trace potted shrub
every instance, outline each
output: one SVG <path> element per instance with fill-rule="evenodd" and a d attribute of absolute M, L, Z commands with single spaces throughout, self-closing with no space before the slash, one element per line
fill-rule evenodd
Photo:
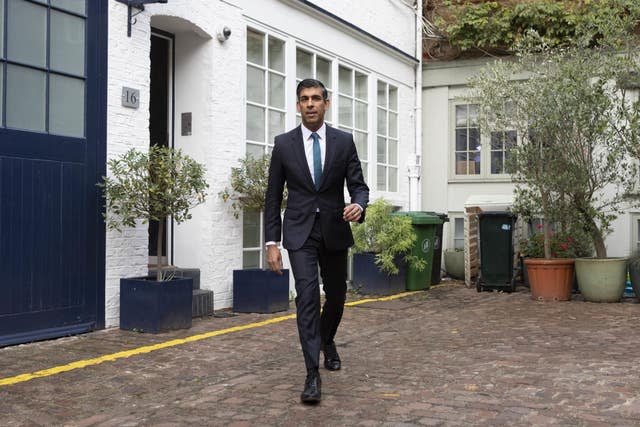
<path fill-rule="evenodd" d="M 451 249 L 445 249 L 444 254 L 445 270 L 450 277 L 460 280 L 464 280 L 464 250 L 461 248 L 453 248 Z"/>
<path fill-rule="evenodd" d="M 159 222 L 157 249 L 158 263 L 155 276 L 120 279 L 120 328 L 145 332 L 157 332 L 191 327 L 192 311 L 192 278 L 175 278 L 172 271 L 162 264 L 161 250 L 165 232 L 163 226 L 166 218 L 170 218 L 178 224 L 191 218 L 190 210 L 204 201 L 208 185 L 205 180 L 205 170 L 203 166 L 180 151 L 160 146 L 151 146 L 147 152 L 131 149 L 119 157 L 108 161 L 109 176 L 104 177 L 101 184 L 106 202 L 105 222 L 109 228 L 120 230 L 124 227 L 134 227 L 137 221 L 144 223 L 154 220 Z"/>
<path fill-rule="evenodd" d="M 475 96 L 481 106 L 481 124 L 491 131 L 516 130 L 522 142 L 511 151 L 510 162 L 516 184 L 514 211 L 539 214 L 545 218 L 543 246 L 545 259 L 551 259 L 551 224 L 568 221 L 591 238 L 597 258 L 593 260 L 581 259 L 576 261 L 578 283 L 585 299 L 595 301 L 618 301 L 624 290 L 623 272 L 626 259 L 608 259 L 604 239 L 634 182 L 634 165 L 625 154 L 623 148 L 627 141 L 625 133 L 619 131 L 621 112 L 630 104 L 614 83 L 637 66 L 628 58 L 603 49 L 590 49 L 579 47 L 550 49 L 533 33 L 530 44 L 522 44 L 533 48 L 520 50 L 515 61 L 494 64 L 474 82 Z M 612 266 L 611 275 L 584 271 L 587 265 Z M 638 130 L 640 122 L 636 107 L 636 115 L 625 124 Z M 600 278 L 597 283 L 588 284 L 588 279 Z"/>
<path fill-rule="evenodd" d="M 269 313 L 288 310 L 289 306 L 289 269 L 283 269 L 281 276 L 268 269 L 256 268 L 247 268 L 233 270 L 233 310 L 237 312 L 246 312 Z M 231 168 L 230 188 L 226 188 L 218 194 L 226 202 L 230 202 L 233 210 L 234 217 L 238 220 L 243 212 L 259 212 L 262 217 L 265 203 L 265 197 L 268 180 L 268 172 L 270 160 L 270 155 L 266 154 L 259 157 L 253 157 L 248 155 L 243 159 L 239 159 L 240 166 Z M 286 206 L 286 193 L 282 203 Z M 261 240 L 260 244 L 263 248 L 265 242 Z M 260 264 L 265 264 L 263 259 Z"/>
<path fill-rule="evenodd" d="M 364 223 L 352 223 L 354 242 L 352 249 L 353 263 L 352 288 L 359 292 L 367 294 L 389 294 L 404 291 L 406 284 L 406 270 L 408 265 L 421 272 L 426 266 L 426 261 L 410 253 L 417 238 L 410 216 L 393 215 L 393 206 L 381 198 L 367 206 L 367 214 Z"/>

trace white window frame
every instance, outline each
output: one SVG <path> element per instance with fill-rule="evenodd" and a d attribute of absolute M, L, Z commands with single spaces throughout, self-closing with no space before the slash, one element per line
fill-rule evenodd
<path fill-rule="evenodd" d="M 457 173 L 456 138 L 457 123 L 456 122 L 456 113 L 457 107 L 467 105 L 475 105 L 471 103 L 460 100 L 450 102 L 450 110 L 449 151 L 450 155 L 449 168 L 449 178 L 453 181 L 505 181 L 507 182 L 511 180 L 511 174 L 507 173 L 491 173 L 491 158 L 492 153 L 491 142 L 492 135 L 484 131 L 478 126 L 478 132 L 480 140 L 480 163 L 479 161 L 480 170 L 480 174 L 461 174 Z M 520 143 L 520 135 L 516 134 L 516 144 Z M 500 132 L 513 132 L 513 129 L 506 129 Z M 473 153 L 471 150 L 467 153 Z M 506 151 L 502 150 L 503 154 Z"/>
<path fill-rule="evenodd" d="M 399 191 L 399 93 L 399 87 L 379 79 L 376 82 L 376 124 L 375 122 L 376 130 L 375 149 L 376 157 L 376 191 L 396 193 Z M 378 147 L 381 138 L 384 142 L 385 157 L 386 161 L 380 162 Z M 384 85 L 385 99 L 385 105 L 380 105 L 379 92 L 379 86 Z M 390 162 L 391 154 L 390 142 L 395 143 L 395 163 Z M 395 99 L 396 105 L 391 106 L 390 97 L 391 88 L 395 89 L 396 94 Z M 381 119 L 384 120 L 386 132 L 381 133 L 378 125 Z M 390 188 L 390 177 L 393 172 L 395 175 L 395 188 Z M 391 133 L 391 115 L 396 115 L 395 128 Z M 381 189 L 379 180 L 381 172 L 384 173 L 384 185 Z"/>
<path fill-rule="evenodd" d="M 373 95 L 370 88 L 371 74 L 343 62 L 339 62 L 334 79 L 337 83 L 336 94 L 333 105 L 335 117 L 335 122 L 338 128 L 353 134 L 354 139 L 358 152 L 364 177 L 367 183 L 371 176 L 370 170 L 371 158 L 370 152 L 371 140 L 371 112 Z M 351 124 L 341 123 L 340 119 L 341 97 L 349 99 L 351 103 Z M 351 93 L 344 92 L 340 86 L 340 68 L 345 69 L 350 71 L 351 87 Z M 357 127 L 356 120 L 356 103 L 365 104 L 366 108 L 365 120 L 367 128 Z M 365 98 L 358 97 L 356 93 L 356 77 L 358 74 L 366 79 L 365 87 L 367 92 Z"/>
<path fill-rule="evenodd" d="M 295 52 L 295 56 L 296 86 L 302 80 L 306 78 L 311 78 L 319 80 L 324 84 L 328 94 L 328 98 L 332 104 L 330 108 L 325 113 L 325 121 L 328 125 L 332 125 L 334 118 L 334 111 L 333 98 L 335 83 L 334 69 L 335 58 L 320 54 L 305 46 L 300 45 L 296 45 Z M 311 74 L 303 76 L 298 74 L 298 52 L 301 51 L 311 56 Z M 327 80 L 318 75 L 318 58 L 329 63 L 329 68 L 330 80 Z M 300 113 L 296 111 L 296 125 L 301 124 L 301 118 Z"/>
<path fill-rule="evenodd" d="M 465 216 L 463 212 L 457 212 L 455 213 L 449 213 L 449 248 L 453 249 L 457 248 L 456 243 L 457 241 L 461 241 L 460 249 L 464 249 L 465 243 L 465 239 L 464 226 Z M 461 221 L 459 222 L 460 227 L 461 237 L 456 237 L 456 232 L 458 229 L 457 225 L 458 225 L 457 221 Z"/>
<path fill-rule="evenodd" d="M 270 153 L 273 147 L 273 135 L 286 131 L 289 105 L 287 87 L 291 81 L 287 74 L 288 68 L 287 63 L 288 59 L 287 50 L 289 44 L 287 38 L 252 26 L 247 26 L 245 41 L 245 90 L 247 90 L 248 74 L 248 68 L 260 69 L 264 74 L 264 103 L 249 100 L 248 92 L 245 96 L 245 149 L 248 153 L 250 147 L 261 147 L 264 154 Z M 256 213 L 242 213 L 243 250 L 242 268 L 254 267 L 265 268 L 264 245 L 264 221 L 262 212 L 258 213 L 258 235 L 252 237 L 257 238 L 258 246 L 244 246 L 244 238 L 247 231 L 247 221 L 253 218 Z M 256 141 L 249 139 L 247 121 L 247 109 L 248 105 L 264 109 L 264 118 L 263 141 Z M 249 33 L 255 33 L 263 36 L 263 64 L 258 64 L 250 61 L 247 54 Z M 283 77 L 283 106 L 279 107 L 270 104 L 269 94 L 270 74 Z M 275 39 L 282 43 L 282 53 L 284 62 L 282 71 L 270 67 L 269 58 L 269 39 Z M 269 120 L 270 112 L 275 112 L 283 115 L 283 128 L 272 132 Z M 258 254 L 258 264 L 245 262 L 249 253 Z"/>

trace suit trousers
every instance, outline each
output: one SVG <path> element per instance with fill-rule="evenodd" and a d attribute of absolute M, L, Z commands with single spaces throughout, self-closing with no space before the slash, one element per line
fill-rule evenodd
<path fill-rule="evenodd" d="M 323 241 L 321 225 L 317 213 L 311 233 L 300 249 L 287 251 L 295 280 L 297 321 L 299 336 L 307 371 L 319 369 L 319 356 L 322 345 L 332 344 L 342 317 L 346 298 L 347 260 L 348 249 L 333 251 L 327 249 Z M 319 265 L 325 296 L 325 302 L 320 313 L 320 293 L 318 271 Z"/>

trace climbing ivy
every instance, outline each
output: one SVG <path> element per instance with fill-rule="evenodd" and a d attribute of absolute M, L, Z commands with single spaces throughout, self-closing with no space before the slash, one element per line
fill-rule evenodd
<path fill-rule="evenodd" d="M 638 34 L 640 19 L 640 2 L 636 0 L 520 0 L 473 1 L 465 0 L 427 0 L 427 17 L 451 45 L 463 51 L 475 49 L 487 51 L 503 50 L 511 53 L 529 30 L 534 30 L 543 37 L 549 46 L 612 46 L 628 43 L 630 34 Z"/>

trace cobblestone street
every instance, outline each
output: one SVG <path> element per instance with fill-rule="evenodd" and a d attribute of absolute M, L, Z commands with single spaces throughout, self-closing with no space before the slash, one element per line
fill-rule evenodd
<path fill-rule="evenodd" d="M 344 364 L 342 371 L 330 372 L 321 368 L 323 399 L 319 406 L 304 406 L 298 401 L 305 375 L 294 319 L 225 334 L 0 387 L 0 418 L 3 426 L 168 426 L 201 425 L 225 426 L 282 425 L 372 426 L 385 425 L 633 426 L 640 425 L 640 364 L 634 359 L 640 338 L 640 305 L 632 298 L 618 304 L 593 304 L 577 300 L 561 303 L 533 302 L 524 288 L 513 294 L 478 292 L 453 281 L 393 301 L 374 301 L 347 308 L 336 342 Z M 191 330 L 153 336 L 111 329 L 80 336 L 0 349 L 0 379 L 7 378 L 174 339 L 281 317 L 287 313 L 268 315 L 247 314 L 195 320 Z"/>

